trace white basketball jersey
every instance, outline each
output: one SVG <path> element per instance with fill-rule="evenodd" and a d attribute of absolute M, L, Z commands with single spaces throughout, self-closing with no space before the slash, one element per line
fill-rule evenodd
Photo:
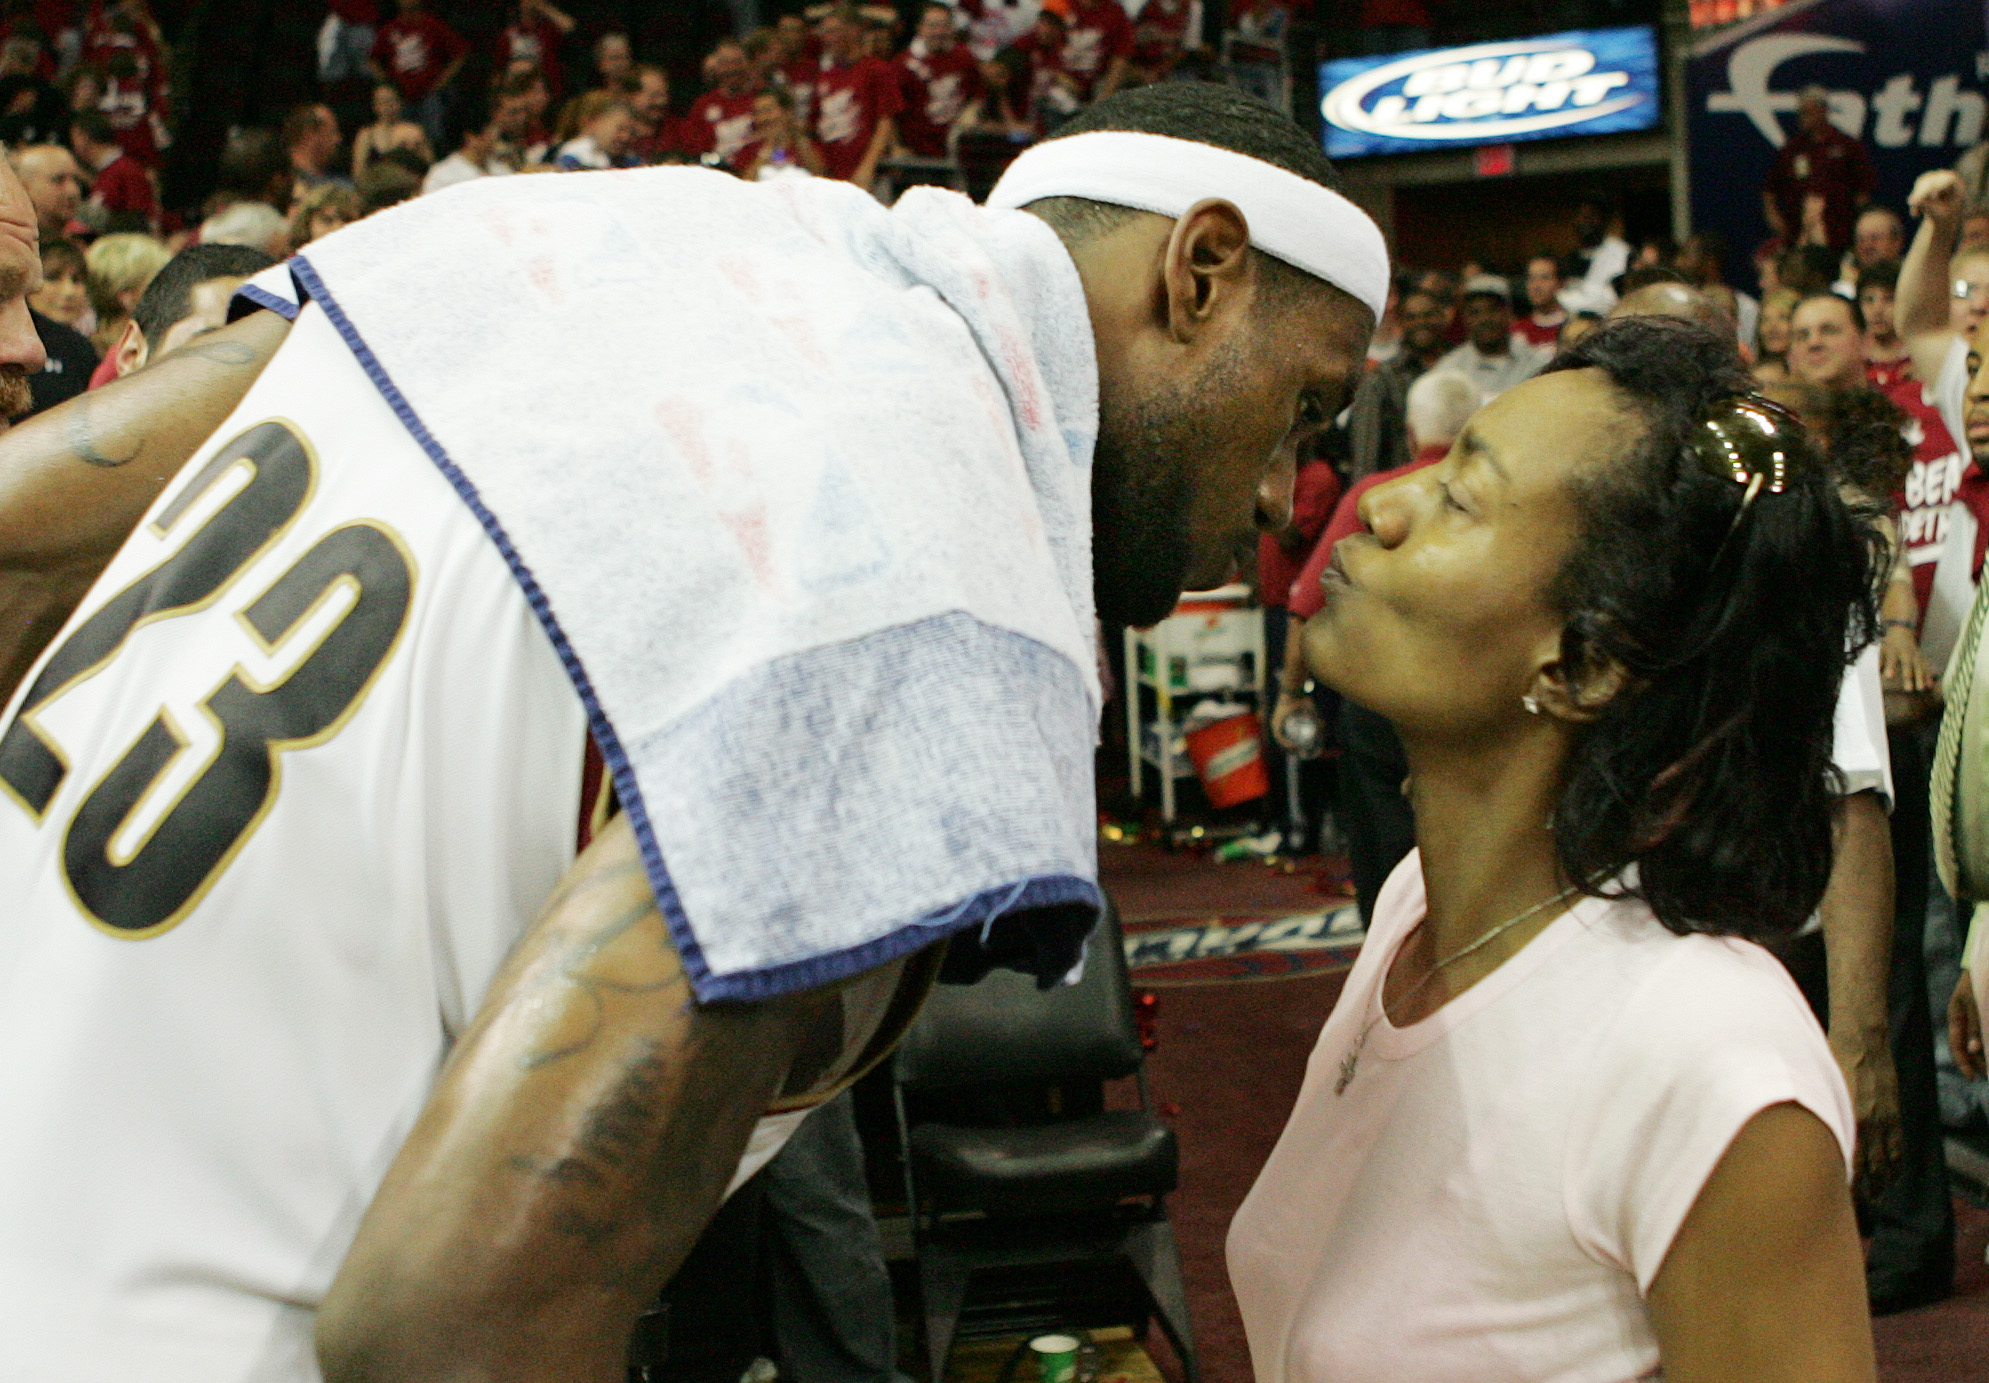
<path fill-rule="evenodd" d="M 233 417 L 172 483 L 17 693 L 0 730 L 0 1377 L 46 1383 L 314 1380 L 310 1321 L 380 1178 L 421 1108 L 452 1037 L 468 1021 L 499 963 L 574 858 L 586 729 L 580 702 L 496 547 L 359 368 L 321 312 L 310 307 Z"/>

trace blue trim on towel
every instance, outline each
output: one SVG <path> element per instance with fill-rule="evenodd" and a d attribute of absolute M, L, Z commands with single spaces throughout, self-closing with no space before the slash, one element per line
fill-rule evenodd
<path fill-rule="evenodd" d="M 454 462 L 419 417 L 305 257 L 300 255 L 290 261 L 294 278 L 305 293 L 321 307 L 385 401 L 467 505 L 496 546 L 550 640 L 582 703 L 590 727 L 636 837 L 653 893 L 699 1001 L 717 997 L 729 981 L 747 977 L 714 977 L 695 937 L 657 845 L 633 767 L 603 709 L 586 672 L 557 619 L 544 592 L 496 516 L 487 508 L 474 484 Z"/>
<path fill-rule="evenodd" d="M 785 964 L 713 978 L 698 990 L 699 1000 L 763 1000 L 841 980 L 917 951 L 932 943 L 974 926 L 991 924 L 1010 912 L 1082 902 L 1102 913 L 1107 903 L 1098 883 L 1071 875 L 1052 875 L 988 889 L 952 907 L 939 909 L 873 940 L 848 949 Z M 1076 944 L 1091 930 L 1091 921 L 1072 933 Z"/>
<path fill-rule="evenodd" d="M 300 310 L 300 305 L 281 298 L 253 284 L 244 283 L 236 290 L 235 298 L 248 300 L 261 308 L 273 311 L 287 320 L 294 322 Z"/>

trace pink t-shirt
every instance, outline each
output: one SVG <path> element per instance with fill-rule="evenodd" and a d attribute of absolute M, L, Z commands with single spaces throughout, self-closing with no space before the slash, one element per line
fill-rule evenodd
<path fill-rule="evenodd" d="M 1667 932 L 1640 902 L 1583 899 L 1497 970 L 1422 1022 L 1398 1030 L 1380 1015 L 1379 990 L 1389 962 L 1426 911 L 1419 852 L 1411 852 L 1383 886 L 1363 951 L 1319 1040 L 1288 1126 L 1229 1230 L 1228 1263 L 1259 1383 L 1605 1383 L 1657 1377 L 1660 1361 L 1644 1298 L 1699 1191 L 1738 1131 L 1765 1107 L 1795 1101 L 1833 1130 L 1849 1162 L 1854 1124 L 1847 1094 L 1820 1027 L 1779 962 L 1751 942 Z M 1363 1027 L 1376 1018 L 1352 1081 L 1335 1095 L 1343 1059 Z"/>

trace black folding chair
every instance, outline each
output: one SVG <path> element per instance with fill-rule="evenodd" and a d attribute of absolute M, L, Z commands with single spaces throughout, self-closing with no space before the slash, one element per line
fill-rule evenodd
<path fill-rule="evenodd" d="M 1141 1319 L 1156 1318 L 1193 1383 L 1198 1376 L 1177 1246 L 1163 1200 L 1178 1182 L 1176 1135 L 1150 1112 L 1143 1075 L 1138 1110 L 1103 1110 L 1103 1082 L 1139 1074 L 1143 1059 L 1118 921 L 1109 911 L 1092 934 L 1081 982 L 1044 991 L 1024 976 L 998 970 L 972 986 L 938 986 L 896 1054 L 894 1093 L 906 1155 L 906 1174 L 932 1378 L 940 1383 L 974 1275 L 994 1269 L 1053 1271 L 1059 1265 L 1122 1263 L 1136 1276 Z M 907 1113 L 936 1106 L 945 1112 L 920 1122 Z"/>

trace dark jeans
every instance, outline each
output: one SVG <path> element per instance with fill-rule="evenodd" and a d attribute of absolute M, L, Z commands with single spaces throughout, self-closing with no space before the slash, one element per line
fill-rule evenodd
<path fill-rule="evenodd" d="M 1339 769 L 1336 818 L 1346 838 L 1362 921 L 1371 921 L 1376 896 L 1391 871 L 1415 845 L 1414 813 L 1402 789 L 1408 770 L 1399 739 L 1387 720 L 1342 698 L 1336 717 L 1337 736 L 1342 752 Z"/>
<path fill-rule="evenodd" d="M 762 1174 L 766 1205 L 765 1231 L 770 1243 L 773 1325 L 782 1377 L 797 1383 L 890 1383 L 902 1377 L 895 1371 L 895 1320 L 891 1284 L 869 1194 L 851 1092 L 846 1091 L 809 1116 Z"/>
<path fill-rule="evenodd" d="M 1893 1181 L 1860 1208 L 1872 1236 L 1867 1278 L 1873 1297 L 1946 1292 L 1953 1281 L 1955 1230 L 1937 1093 L 1933 1023 L 1929 1007 L 1923 946 L 1927 904 L 1930 825 L 1928 788 L 1932 727 L 1913 727 L 1894 731 L 1889 737 L 1896 799 L 1890 816 L 1895 876 L 1895 924 L 1888 985 L 1889 1035 L 1898 1078 L 1904 1152 Z M 1822 1022 L 1828 1023 L 1827 969 L 1823 939 L 1813 934 L 1783 947 L 1783 959 Z"/>

